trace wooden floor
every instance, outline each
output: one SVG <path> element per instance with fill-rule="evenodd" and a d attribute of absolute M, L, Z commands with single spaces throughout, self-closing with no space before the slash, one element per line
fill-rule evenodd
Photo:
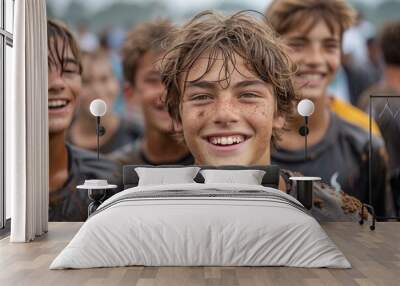
<path fill-rule="evenodd" d="M 368 227 L 350 223 L 336 223 L 324 224 L 323 227 L 350 261 L 354 268 L 348 270 L 326 269 L 313 269 L 278 267 L 132 267 L 77 270 L 48 270 L 49 265 L 55 257 L 66 245 L 80 227 L 81 223 L 50 223 L 48 234 L 32 243 L 24 244 L 9 243 L 8 237 L 0 241 L 0 286 L 35 285 L 50 285 L 54 286 L 63 285 L 73 286 L 90 285 L 132 285 L 143 286 L 164 285 L 168 286 L 189 285 L 253 285 L 257 286 L 266 285 L 360 285 L 364 286 L 377 285 L 388 286 L 393 285 L 400 286 L 400 223 L 389 222 L 387 223 L 378 223 L 375 231 L 370 231 Z"/>

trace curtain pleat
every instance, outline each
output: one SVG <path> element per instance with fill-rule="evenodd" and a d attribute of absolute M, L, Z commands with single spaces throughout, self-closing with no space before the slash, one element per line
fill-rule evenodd
<path fill-rule="evenodd" d="M 47 86 L 47 32 L 45 0 L 24 0 L 15 2 L 15 21 L 14 60 L 15 64 L 13 76 L 13 91 L 12 98 L 6 99 L 6 105 L 11 114 L 5 115 L 8 120 L 6 132 L 7 136 L 6 143 L 7 156 L 6 161 L 9 171 L 6 178 L 6 187 L 11 188 L 12 200 L 11 234 L 10 241 L 15 242 L 25 242 L 30 241 L 46 232 L 48 227 L 48 114 L 47 107 L 48 103 Z"/>
<path fill-rule="evenodd" d="M 40 202 L 40 208 L 43 212 L 38 216 L 42 219 L 39 226 L 41 231 L 48 231 L 48 217 L 49 195 L 49 146 L 48 115 L 48 61 L 47 38 L 47 24 L 46 5 L 46 1 L 42 0 L 41 3 L 39 22 L 40 30 L 43 31 L 40 35 L 40 42 L 45 44 L 45 48 L 39 49 L 42 60 L 40 63 L 40 82 L 42 83 L 40 86 L 40 93 L 42 96 L 42 103 L 39 107 L 40 113 L 42 117 L 39 132 L 40 130 L 40 137 L 43 142 L 41 152 L 45 155 L 40 156 L 40 165 L 43 168 L 39 168 L 39 178 L 43 178 L 39 185 L 44 191 L 40 192 L 39 200 Z"/>
<path fill-rule="evenodd" d="M 6 152 L 6 179 L 5 177 L 6 188 L 10 190 L 11 196 L 11 218 L 12 220 L 10 241 L 25 241 L 26 207 L 26 163 L 25 156 L 26 152 L 25 147 L 25 132 L 26 128 L 25 123 L 26 112 L 25 107 L 25 87 L 26 83 L 25 76 L 25 5 L 24 1 L 16 1 L 14 9 L 14 22 L 13 57 L 14 68 L 12 78 L 12 95 L 5 98 L 6 106 L 6 144 L 5 148 Z"/>

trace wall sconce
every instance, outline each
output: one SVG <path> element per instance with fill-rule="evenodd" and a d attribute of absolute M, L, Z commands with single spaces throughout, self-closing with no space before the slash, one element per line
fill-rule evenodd
<path fill-rule="evenodd" d="M 99 161 L 99 137 L 104 135 L 106 131 L 104 127 L 100 125 L 100 118 L 106 114 L 107 108 L 106 102 L 100 99 L 96 99 L 91 102 L 90 107 L 90 111 L 92 115 L 96 117 L 96 125 L 97 145 L 97 158 Z"/>
<path fill-rule="evenodd" d="M 312 115 L 314 111 L 314 105 L 312 101 L 308 99 L 302 99 L 297 106 L 297 110 L 300 115 L 304 117 L 305 123 L 305 125 L 300 127 L 299 132 L 299 134 L 305 138 L 304 152 L 305 154 L 305 161 L 309 160 L 308 159 L 307 146 L 307 135 L 309 134 L 308 121 L 308 117 Z"/>

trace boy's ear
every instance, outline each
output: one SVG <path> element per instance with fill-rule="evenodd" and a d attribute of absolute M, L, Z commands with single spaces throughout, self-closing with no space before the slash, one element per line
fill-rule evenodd
<path fill-rule="evenodd" d="M 286 121 L 284 116 L 278 112 L 277 112 L 274 117 L 273 122 L 273 126 L 271 126 L 275 129 L 279 129 L 278 130 L 283 128 L 285 124 Z"/>

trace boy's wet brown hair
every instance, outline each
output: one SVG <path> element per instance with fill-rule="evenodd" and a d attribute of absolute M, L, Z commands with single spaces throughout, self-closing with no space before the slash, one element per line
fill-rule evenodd
<path fill-rule="evenodd" d="M 123 72 L 125 80 L 134 86 L 134 81 L 139 62 L 143 55 L 149 51 L 158 52 L 164 52 L 168 43 L 168 36 L 174 29 L 174 25 L 170 20 L 164 19 L 157 19 L 152 21 L 141 23 L 128 32 L 121 51 L 122 53 L 122 58 Z"/>
<path fill-rule="evenodd" d="M 176 30 L 173 36 L 171 47 L 161 62 L 161 76 L 167 90 L 165 101 L 170 115 L 175 122 L 181 123 L 180 109 L 188 73 L 200 56 L 208 56 L 207 68 L 201 78 L 211 70 L 218 57 L 222 58 L 224 62 L 221 71 L 220 82 L 227 81 L 229 85 L 230 74 L 234 72 L 228 68 L 231 63 L 235 68 L 236 62 L 235 58 L 236 54 L 243 58 L 249 70 L 265 82 L 272 85 L 273 93 L 276 99 L 276 112 L 285 117 L 289 117 L 293 111 L 293 107 L 297 99 L 292 79 L 293 71 L 293 65 L 284 51 L 283 45 L 276 37 L 273 31 L 266 23 L 262 14 L 254 11 L 241 11 L 230 16 L 225 16 L 213 11 L 205 11 L 198 14 L 186 24 Z M 273 144 L 278 135 L 277 131 L 273 129 Z"/>
<path fill-rule="evenodd" d="M 58 20 L 48 19 L 47 22 L 47 33 L 48 55 L 48 64 L 49 68 L 60 66 L 62 71 L 62 69 L 66 64 L 66 54 L 69 47 L 79 68 L 79 73 L 82 74 L 82 61 L 81 52 L 78 44 L 75 38 L 72 33 L 65 24 Z"/>
<path fill-rule="evenodd" d="M 311 29 L 318 21 L 323 20 L 327 25 L 331 33 L 335 32 L 335 27 L 339 27 L 340 36 L 346 30 L 354 24 L 356 14 L 353 8 L 350 7 L 345 0 L 274 0 L 267 8 L 265 13 L 267 20 L 272 26 L 278 34 L 284 34 L 305 25 L 305 33 L 309 32 Z"/>

